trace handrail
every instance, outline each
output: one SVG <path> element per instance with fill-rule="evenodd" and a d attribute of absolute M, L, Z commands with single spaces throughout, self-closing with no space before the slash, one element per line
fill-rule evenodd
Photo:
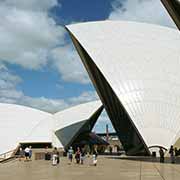
<path fill-rule="evenodd" d="M 8 151 L 4 153 L 0 154 L 0 162 L 1 162 L 7 159 L 14 157 L 16 153 L 19 148 L 19 144 L 15 149 Z"/>
<path fill-rule="evenodd" d="M 8 156 L 14 152 L 14 150 L 12 150 L 1 154 L 0 155 L 0 159 L 6 159 L 8 157 L 10 157 Z"/>

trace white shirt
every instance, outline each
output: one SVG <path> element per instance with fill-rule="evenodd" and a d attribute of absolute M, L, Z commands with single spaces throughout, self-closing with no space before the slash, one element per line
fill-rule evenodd
<path fill-rule="evenodd" d="M 30 152 L 30 148 L 26 147 L 25 150 L 26 153 L 29 153 Z"/>

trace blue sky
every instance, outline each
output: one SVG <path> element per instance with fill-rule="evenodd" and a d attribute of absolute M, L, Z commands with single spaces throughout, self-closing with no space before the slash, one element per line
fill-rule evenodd
<path fill-rule="evenodd" d="M 36 108 L 53 113 L 68 107 L 78 104 L 98 99 L 97 95 L 82 64 L 80 59 L 76 52 L 68 35 L 64 28 L 65 24 L 77 23 L 86 21 L 113 20 L 131 20 L 152 23 L 174 27 L 174 25 L 159 1 L 149 0 L 71 0 L 45 0 L 41 1 L 35 0 L 23 1 L 25 0 L 4 0 L 0 2 L 0 102 L 5 103 L 11 103 L 20 104 Z M 101 117 L 96 127 L 95 131 L 101 131 L 105 129 L 105 124 L 109 122 L 105 112 Z"/>
<path fill-rule="evenodd" d="M 95 90 L 91 84 L 92 83 L 85 84 L 70 82 L 63 81 L 59 75 L 59 73 L 52 68 L 45 67 L 40 71 L 28 71 L 19 66 L 12 66 L 11 64 L 11 68 L 19 75 L 23 78 L 23 83 L 19 84 L 19 88 L 23 90 L 26 95 L 34 97 L 44 96 L 50 98 L 67 98 L 76 96 L 80 95 L 84 91 L 90 91 Z M 99 0 L 101 1 L 94 0 L 90 1 L 74 0 L 66 1 L 68 0 L 62 0 L 58 2 L 60 2 L 60 6 L 53 7 L 50 11 L 50 16 L 54 18 L 57 24 L 64 25 L 73 22 L 92 21 L 103 20 L 107 19 L 112 8 L 111 4 L 113 0 Z M 66 41 L 72 42 L 66 32 Z M 48 82 L 48 87 L 46 86 Z"/>

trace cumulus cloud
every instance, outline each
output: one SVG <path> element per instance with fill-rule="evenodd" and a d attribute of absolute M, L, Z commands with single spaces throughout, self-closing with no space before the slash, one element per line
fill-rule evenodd
<path fill-rule="evenodd" d="M 83 84 L 88 84 L 90 81 L 88 76 L 80 60 L 79 56 L 75 50 L 72 46 L 72 45 L 67 44 L 67 45 L 60 47 L 57 48 L 52 51 L 53 64 L 56 69 L 58 70 L 61 75 L 61 77 L 64 81 L 71 82 L 77 82 Z"/>
<path fill-rule="evenodd" d="M 7 5 L 5 6 L 13 7 L 11 6 L 21 9 L 29 10 L 38 11 L 46 11 L 52 7 L 56 6 L 57 4 L 58 6 L 57 0 L 41 0 L 43 1 L 35 0 L 30 0 L 26 1 L 22 0 L 1 0 L 2 4 L 3 5 Z"/>
<path fill-rule="evenodd" d="M 83 92 L 79 96 L 73 97 L 71 97 L 67 99 L 54 99 L 43 97 L 44 96 L 38 97 L 32 97 L 25 95 L 22 91 L 17 89 L 18 84 L 22 82 L 22 79 L 9 70 L 4 64 L 0 63 L 0 102 L 3 103 L 10 103 L 23 105 L 28 106 L 39 109 L 45 111 L 53 113 L 77 104 L 88 102 L 94 100 L 98 98 L 96 93 L 95 91 L 91 91 Z"/>
<path fill-rule="evenodd" d="M 2 90 L 5 89 L 13 89 L 17 84 L 21 82 L 21 78 L 20 77 L 9 72 L 7 68 L 4 64 L 0 63 L 0 87 Z"/>
<path fill-rule="evenodd" d="M 56 99 L 46 98 L 42 96 L 42 97 L 35 98 L 23 95 L 23 97 L 18 100 L 20 100 L 19 104 L 28 106 L 42 110 L 47 112 L 54 113 L 70 106 L 68 104 L 64 99 Z M 17 101 L 16 103 L 18 103 Z"/>
<path fill-rule="evenodd" d="M 106 124 L 107 124 L 109 128 L 109 132 L 114 132 L 114 129 L 110 120 L 105 110 L 104 110 L 97 121 L 97 122 L 94 127 L 93 130 L 94 132 L 98 132 L 105 133 L 106 131 Z"/>
<path fill-rule="evenodd" d="M 114 20 L 127 20 L 145 22 L 150 23 L 163 25 L 164 26 L 175 27 L 175 25 L 174 23 L 165 9 L 162 4 L 160 0 L 132 0 L 123 0 L 125 1 L 119 0 L 114 0 L 112 4 L 112 9 L 113 9 L 109 16 L 109 19 Z"/>
<path fill-rule="evenodd" d="M 86 92 L 82 92 L 79 96 L 70 98 L 70 99 L 68 100 L 69 104 L 75 105 L 73 104 L 79 104 L 92 101 L 100 99 L 99 98 L 96 92 L 97 91 L 84 91 Z"/>
<path fill-rule="evenodd" d="M 9 103 L 14 103 L 29 106 L 53 113 L 73 105 L 96 99 L 97 97 L 94 92 L 84 92 L 78 96 L 67 99 L 54 99 L 43 97 L 31 97 L 24 94 L 25 93 L 17 88 L 22 81 L 21 77 L 10 71 L 5 64 L 16 64 L 26 69 L 38 70 L 48 65 L 48 67 L 52 67 L 58 71 L 61 79 L 65 81 L 86 84 L 90 82 L 76 52 L 70 44 L 65 40 L 67 34 L 62 26 L 58 26 L 53 18 L 49 16 L 49 11 L 53 6 L 61 5 L 55 0 L 30 0 L 26 1 L 22 0 L 1 0 L 0 3 L 0 102 Z M 49 66 L 50 63 L 53 66 Z"/>
<path fill-rule="evenodd" d="M 52 7 L 61 5 L 55 0 L 45 0 L 41 1 L 37 0 L 30 0 L 26 1 L 22 0 L 4 0 L 0 2 L 0 62 L 4 62 L 12 64 L 17 64 L 26 69 L 38 70 L 50 64 L 59 72 L 60 76 L 64 81 L 80 83 L 85 84 L 89 83 L 89 80 L 87 74 L 84 70 L 78 56 L 75 51 L 69 43 L 65 41 L 67 34 L 63 26 L 57 25 L 54 19 L 49 15 L 49 11 Z"/>
<path fill-rule="evenodd" d="M 49 112 L 54 113 L 69 107 L 79 104 L 95 100 L 97 99 L 96 93 L 93 91 L 86 91 L 88 92 L 84 92 L 78 96 L 74 97 L 71 97 L 67 99 L 54 99 L 42 97 L 35 98 L 23 95 L 22 97 L 18 98 L 18 100 L 16 103 L 29 106 L 35 108 L 45 111 Z"/>
<path fill-rule="evenodd" d="M 47 5 L 45 0 L 40 3 L 42 4 L 38 4 L 37 1 L 25 1 L 17 0 L 15 1 L 8 1 L 0 2 L 0 61 L 7 62 L 12 64 L 16 64 L 20 65 L 25 68 L 30 69 L 38 69 L 43 66 L 47 64 L 48 58 L 48 54 L 51 49 L 55 47 L 59 44 L 64 44 L 65 31 L 63 27 L 57 26 L 55 22 L 52 18 L 48 16 L 48 11 L 34 11 L 33 7 L 37 6 L 38 7 L 44 3 Z M 32 10 L 27 9 L 23 9 L 24 5 L 28 6 L 32 2 Z M 20 4 L 23 7 L 19 8 Z"/>

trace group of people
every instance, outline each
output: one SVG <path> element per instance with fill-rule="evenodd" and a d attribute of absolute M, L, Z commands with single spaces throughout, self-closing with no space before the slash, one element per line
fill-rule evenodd
<path fill-rule="evenodd" d="M 71 164 L 73 162 L 73 158 L 74 158 L 76 163 L 79 164 L 84 164 L 84 162 L 87 156 L 88 157 L 89 157 L 89 153 L 85 152 L 85 149 L 82 148 L 81 150 L 78 146 L 76 151 L 74 154 L 74 151 L 72 147 L 71 146 L 68 150 L 67 155 L 69 160 L 69 164 Z M 92 163 L 95 167 L 97 164 L 97 156 L 98 154 L 96 149 L 93 150 L 92 161 Z"/>
<path fill-rule="evenodd" d="M 86 152 L 85 149 L 78 147 L 77 148 L 75 152 L 74 151 L 72 147 L 70 147 L 67 152 L 68 162 L 69 160 L 68 164 L 71 165 L 73 162 L 77 164 L 84 164 L 85 160 L 88 159 L 88 164 L 90 163 L 89 161 L 90 157 L 89 153 Z M 56 147 L 55 147 L 52 152 L 53 153 L 49 153 L 46 148 L 45 153 L 45 160 L 52 160 L 52 165 L 55 166 L 59 164 L 60 162 L 60 154 Z M 94 150 L 93 153 L 92 158 L 92 162 L 91 165 L 92 163 L 95 167 L 97 164 L 97 154 L 98 156 L 97 150 Z"/>
<path fill-rule="evenodd" d="M 179 155 L 176 147 L 175 149 L 172 145 L 169 150 L 170 158 L 171 163 L 175 163 L 175 159 L 177 159 L 175 157 Z M 162 147 L 160 147 L 159 151 L 160 159 L 160 163 L 164 163 L 164 151 Z"/>
<path fill-rule="evenodd" d="M 25 158 L 25 161 L 27 161 L 31 160 L 32 154 L 32 147 L 30 146 L 28 147 L 27 147 L 23 150 L 21 146 L 19 149 L 19 161 L 20 161 Z"/>
<path fill-rule="evenodd" d="M 74 154 L 74 151 L 72 147 L 70 147 L 67 152 L 67 155 L 69 162 L 68 164 L 72 164 L 74 161 L 77 164 L 84 164 L 84 161 L 90 157 L 89 153 L 85 151 L 85 149 L 78 147 L 77 148 Z M 50 152 L 48 151 L 48 147 L 46 147 L 45 150 L 45 160 L 51 160 L 53 166 L 58 165 L 60 162 L 60 154 L 57 148 L 55 146 L 52 152 Z M 24 160 L 26 161 L 30 161 L 32 157 L 32 148 L 33 147 L 29 146 L 24 149 L 21 146 L 19 149 L 19 161 Z M 98 154 L 96 148 L 93 152 L 92 159 L 92 163 L 95 167 L 97 164 L 97 156 Z"/>
<path fill-rule="evenodd" d="M 68 164 L 72 164 L 74 162 L 77 164 L 84 164 L 85 160 L 90 158 L 88 157 L 90 157 L 89 153 L 85 151 L 85 149 L 78 147 L 77 148 L 74 154 L 74 151 L 72 147 L 70 147 L 67 152 L 67 155 L 69 162 Z M 56 165 L 59 164 L 60 160 L 60 156 L 59 152 L 55 146 L 51 154 L 46 150 L 45 151 L 45 159 L 48 160 L 52 160 L 52 165 Z M 24 148 L 23 150 L 21 146 L 19 149 L 19 161 L 22 161 L 20 160 L 25 159 L 25 161 L 30 161 L 32 157 L 32 148 L 31 146 Z M 176 155 L 177 157 L 179 154 L 177 148 L 174 148 L 172 145 L 169 150 L 170 158 L 171 163 L 175 163 L 176 159 Z M 95 167 L 97 164 L 97 158 L 98 154 L 96 148 L 93 150 L 92 157 L 91 165 L 92 163 Z M 160 147 L 159 151 L 160 159 L 160 163 L 164 163 L 164 157 L 165 153 L 162 147 Z"/>

